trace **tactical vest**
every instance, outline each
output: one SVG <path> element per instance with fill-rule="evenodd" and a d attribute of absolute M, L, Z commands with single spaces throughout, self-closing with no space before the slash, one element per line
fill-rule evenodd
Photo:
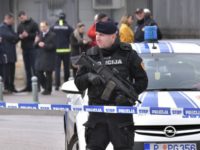
<path fill-rule="evenodd" d="M 103 63 L 102 61 L 99 52 L 98 53 L 99 49 L 97 48 L 95 48 L 91 54 L 91 52 L 87 52 L 87 54 L 91 56 L 96 62 L 102 65 L 104 64 L 110 68 L 111 70 L 114 68 L 118 70 L 117 74 L 123 78 L 124 79 L 126 79 L 130 81 L 129 72 L 130 69 L 128 59 L 130 53 L 132 49 L 129 45 L 128 47 L 125 45 L 120 45 L 111 55 L 103 57 Z M 89 98 L 93 100 L 90 100 L 89 103 L 92 104 L 108 104 L 106 105 L 112 104 L 110 105 L 115 104 L 114 101 L 116 94 L 117 91 L 114 91 L 109 102 L 102 101 L 100 98 L 104 89 L 105 89 L 105 86 L 97 86 L 99 87 L 91 86 L 88 91 Z M 95 98 L 98 97 L 99 99 Z"/>

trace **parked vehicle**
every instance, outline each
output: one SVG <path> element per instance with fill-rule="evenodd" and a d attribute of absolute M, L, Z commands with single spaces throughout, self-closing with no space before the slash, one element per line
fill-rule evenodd
<path fill-rule="evenodd" d="M 138 102 L 135 106 L 137 107 L 139 113 L 133 115 L 135 126 L 135 140 L 134 149 L 139 150 L 196 150 L 200 149 L 200 46 L 194 43 L 180 42 L 182 43 L 166 41 L 162 41 L 158 43 L 139 43 L 131 44 L 133 49 L 136 50 L 143 59 L 149 80 L 149 84 L 147 90 L 140 95 L 138 99 L 142 101 L 141 105 Z M 88 112 L 66 112 L 65 116 L 66 122 L 66 143 L 68 146 L 68 150 L 85 150 L 84 128 L 83 123 L 87 121 Z M 84 93 L 80 93 L 74 84 L 73 80 L 63 83 L 62 90 L 67 93 L 67 103 L 73 105 L 87 105 L 88 98 L 87 91 Z M 107 148 L 107 150 L 113 150 L 111 143 Z M 166 109 L 157 110 L 156 114 L 154 108 L 166 108 Z M 165 112 L 164 110 L 169 110 Z"/>

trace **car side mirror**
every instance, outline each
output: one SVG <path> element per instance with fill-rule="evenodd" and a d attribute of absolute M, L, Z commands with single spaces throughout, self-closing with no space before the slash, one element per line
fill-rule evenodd
<path fill-rule="evenodd" d="M 61 88 L 62 91 L 66 93 L 77 94 L 85 95 L 84 94 L 84 92 L 79 91 L 75 84 L 74 85 L 74 80 L 70 80 L 64 83 L 63 84 Z"/>

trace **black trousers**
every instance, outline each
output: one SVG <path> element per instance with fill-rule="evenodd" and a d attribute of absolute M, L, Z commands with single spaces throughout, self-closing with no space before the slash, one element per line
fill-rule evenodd
<path fill-rule="evenodd" d="M 86 144 L 86 149 L 89 150 L 105 150 L 110 141 L 113 144 L 114 150 L 131 150 L 133 149 L 134 139 L 134 126 L 133 122 L 132 115 L 122 114 L 112 114 L 90 113 L 90 115 L 88 121 L 84 124 L 86 128 L 85 134 Z"/>
<path fill-rule="evenodd" d="M 55 54 L 57 55 L 56 58 L 55 73 L 55 83 L 56 87 L 59 87 L 61 83 L 60 83 L 61 81 L 60 80 L 61 64 L 63 60 L 64 72 L 64 81 L 68 81 L 68 80 L 70 73 L 70 53 L 65 53 L 63 54 Z"/>
<path fill-rule="evenodd" d="M 24 50 L 23 51 L 23 59 L 25 68 L 26 76 L 26 87 L 30 89 L 31 89 L 31 77 L 35 75 L 35 61 L 36 53 L 35 49 L 26 49 Z"/>
<path fill-rule="evenodd" d="M 52 90 L 52 71 L 36 71 L 36 74 L 38 78 L 39 84 L 43 87 L 45 91 L 51 92 Z"/>
<path fill-rule="evenodd" d="M 1 67 L 0 72 L 4 82 L 4 86 L 6 90 L 13 91 L 15 88 L 14 84 L 15 72 L 15 63 L 9 63 L 5 64 L 2 64 Z"/>

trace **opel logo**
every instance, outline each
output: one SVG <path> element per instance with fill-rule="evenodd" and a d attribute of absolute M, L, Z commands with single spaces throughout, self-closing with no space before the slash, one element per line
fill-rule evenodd
<path fill-rule="evenodd" d="M 172 126 L 167 126 L 166 128 L 165 126 L 164 133 L 167 137 L 174 137 L 176 133 L 176 129 Z"/>

